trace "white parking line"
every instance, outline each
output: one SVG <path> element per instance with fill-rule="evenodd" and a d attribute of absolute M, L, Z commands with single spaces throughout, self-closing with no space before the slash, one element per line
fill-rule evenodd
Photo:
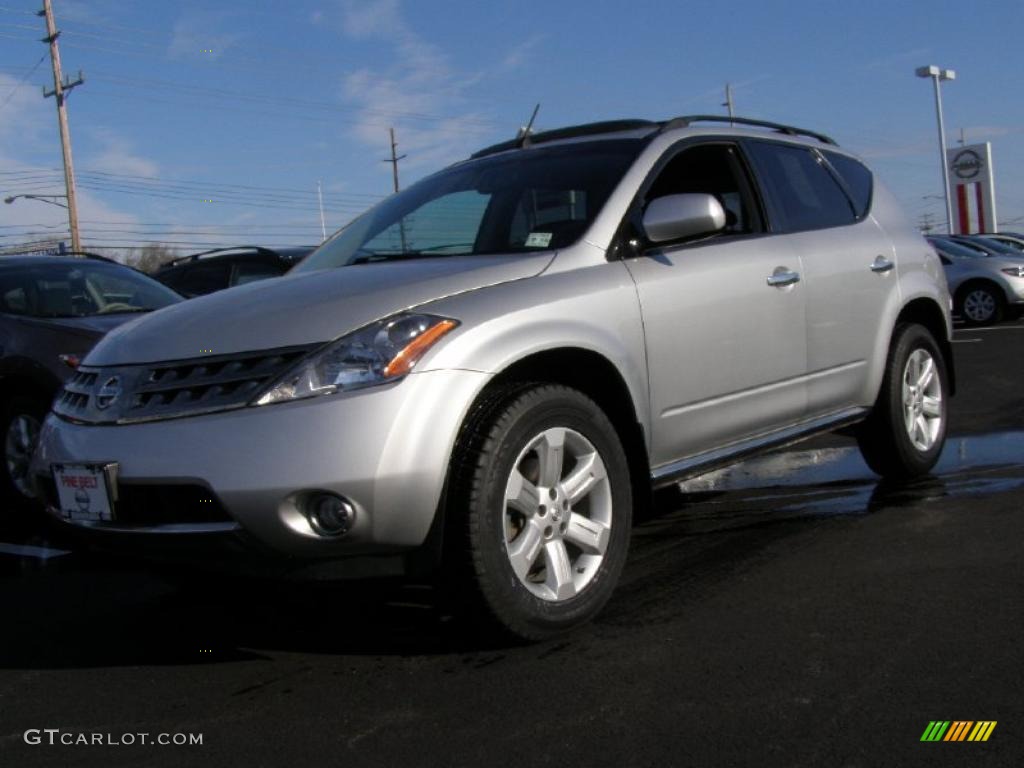
<path fill-rule="evenodd" d="M 953 339 L 951 343 L 978 343 L 984 341 L 981 339 Z"/>
<path fill-rule="evenodd" d="M 70 551 L 27 545 L 18 545 L 0 542 L 0 554 L 7 554 L 46 560 L 71 554 Z"/>

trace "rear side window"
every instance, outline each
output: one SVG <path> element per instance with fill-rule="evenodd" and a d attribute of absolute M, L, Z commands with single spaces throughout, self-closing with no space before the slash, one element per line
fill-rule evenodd
<path fill-rule="evenodd" d="M 243 261 L 236 264 L 232 285 L 239 285 L 277 277 L 284 273 L 286 266 L 260 261 Z"/>
<path fill-rule="evenodd" d="M 853 206 L 840 185 L 814 152 L 807 148 L 768 142 L 752 141 L 748 147 L 761 182 L 769 199 L 776 231 L 793 232 L 846 225 L 856 221 Z"/>
<path fill-rule="evenodd" d="M 230 276 L 230 266 L 227 262 L 199 264 L 187 267 L 180 276 L 170 279 L 169 284 L 181 293 L 187 296 L 194 296 L 207 294 L 228 287 Z"/>
<path fill-rule="evenodd" d="M 849 157 L 832 152 L 826 151 L 822 153 L 845 184 L 853 202 L 857 218 L 863 218 L 869 211 L 872 197 L 873 181 L 872 173 L 861 163 Z"/>

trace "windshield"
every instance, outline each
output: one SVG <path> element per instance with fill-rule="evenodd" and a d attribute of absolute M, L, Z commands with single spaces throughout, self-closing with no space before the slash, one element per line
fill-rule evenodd
<path fill-rule="evenodd" d="M 596 141 L 527 149 L 458 164 L 427 178 L 388 199 L 350 223 L 294 269 L 291 273 L 385 260 L 466 255 L 524 253 L 566 247 L 582 236 L 644 144 L 642 139 Z"/>
<path fill-rule="evenodd" d="M 181 297 L 161 284 L 144 275 L 117 264 L 84 260 L 74 263 L 63 262 L 14 265 L 0 268 L 0 312 L 38 317 L 75 317 L 151 311 L 180 301 Z"/>

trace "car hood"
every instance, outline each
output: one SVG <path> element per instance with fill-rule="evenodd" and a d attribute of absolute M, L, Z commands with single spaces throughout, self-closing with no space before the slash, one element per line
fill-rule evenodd
<path fill-rule="evenodd" d="M 43 319 L 48 326 L 64 329 L 76 334 L 91 338 L 97 338 L 106 334 L 113 329 L 139 317 L 139 313 L 123 313 L 119 314 L 111 314 L 61 318 L 47 318 Z"/>
<path fill-rule="evenodd" d="M 87 355 L 86 365 L 123 365 L 166 361 L 326 342 L 380 318 L 434 300 L 504 282 L 535 276 L 544 270 L 554 257 L 551 251 L 528 255 L 504 256 L 469 256 L 374 263 L 301 273 L 252 283 L 172 305 L 112 331 Z"/>

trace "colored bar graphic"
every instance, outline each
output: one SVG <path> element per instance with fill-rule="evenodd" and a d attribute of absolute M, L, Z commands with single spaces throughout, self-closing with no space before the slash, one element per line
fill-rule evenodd
<path fill-rule="evenodd" d="M 969 721 L 954 721 L 944 740 L 945 741 L 962 741 L 966 736 L 973 722 Z"/>
<path fill-rule="evenodd" d="M 949 721 L 931 721 L 922 736 L 920 741 L 939 741 L 945 733 L 950 724 Z"/>
<path fill-rule="evenodd" d="M 979 721 L 975 726 L 967 740 L 969 741 L 987 741 L 998 721 Z"/>
<path fill-rule="evenodd" d="M 920 739 L 923 742 L 936 742 L 940 741 L 953 742 L 973 741 L 972 742 L 988 741 L 998 721 L 930 721 Z"/>

